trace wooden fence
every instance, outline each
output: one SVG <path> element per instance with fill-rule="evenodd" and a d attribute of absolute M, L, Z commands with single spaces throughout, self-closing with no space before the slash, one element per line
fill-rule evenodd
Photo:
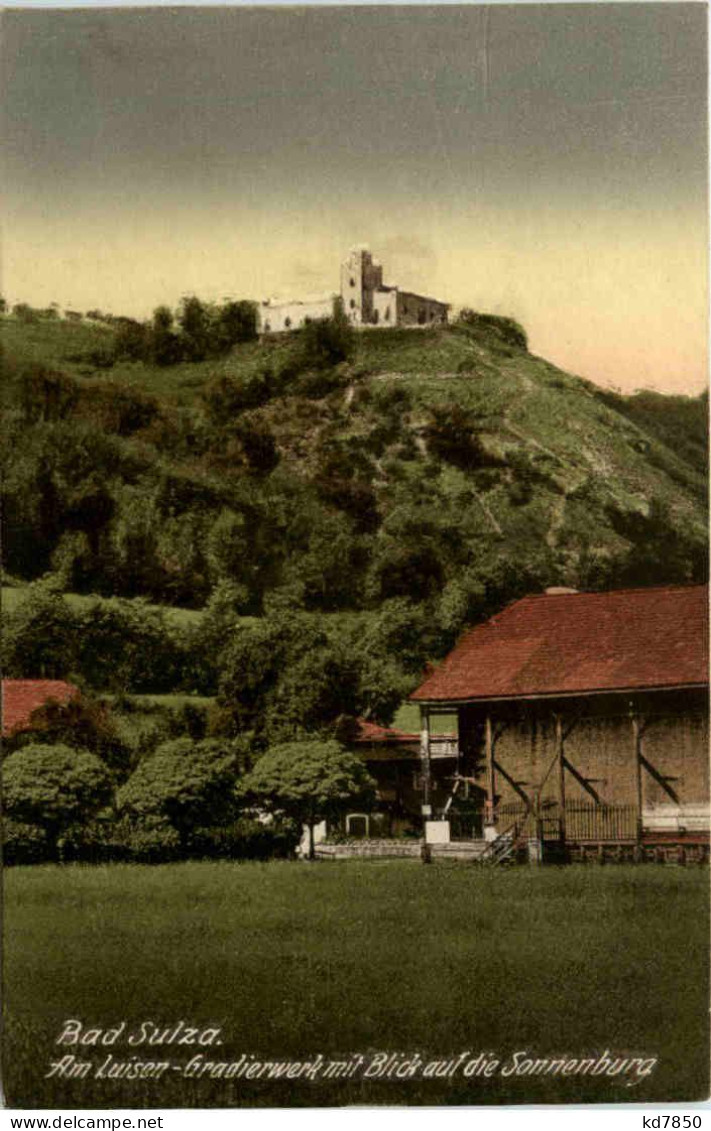
<path fill-rule="evenodd" d="M 598 805 L 593 802 L 571 802 L 565 805 L 566 841 L 574 843 L 595 842 L 593 843 L 635 841 L 637 836 L 637 811 L 635 805 Z M 496 810 L 496 827 L 501 833 L 514 824 L 521 835 L 540 836 L 545 841 L 558 841 L 561 835 L 560 807 L 556 802 L 543 805 L 538 816 L 522 802 L 514 802 L 498 806 Z M 482 836 L 484 814 L 454 813 L 449 814 L 452 839 L 459 840 Z"/>

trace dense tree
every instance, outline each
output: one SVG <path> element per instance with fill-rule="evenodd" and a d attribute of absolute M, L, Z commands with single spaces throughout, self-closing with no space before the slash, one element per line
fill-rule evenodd
<path fill-rule="evenodd" d="M 218 308 L 213 335 L 212 345 L 214 352 L 221 353 L 226 352 L 236 344 L 253 340 L 257 337 L 257 307 L 255 303 L 243 300 L 238 301 L 230 300 L 225 300 L 222 306 Z"/>
<path fill-rule="evenodd" d="M 12 313 L 17 320 L 26 323 L 36 322 L 38 318 L 38 312 L 26 303 L 22 302 L 14 305 L 12 309 Z"/>
<path fill-rule="evenodd" d="M 332 367 L 348 359 L 353 352 L 355 344 L 355 332 L 346 317 L 341 299 L 335 299 L 332 317 L 308 321 L 299 332 L 298 350 L 301 369 L 320 369 Z"/>
<path fill-rule="evenodd" d="M 114 341 L 114 353 L 116 358 L 137 361 L 147 358 L 150 354 L 150 328 L 134 319 L 122 317 L 114 320 L 116 330 Z"/>
<path fill-rule="evenodd" d="M 182 351 L 186 359 L 192 361 L 199 361 L 204 359 L 209 353 L 211 331 L 209 307 L 194 295 L 184 297 L 181 301 L 178 319 L 180 330 Z"/>
<path fill-rule="evenodd" d="M 614 569 L 615 584 L 622 586 L 643 586 L 663 583 L 672 584 L 704 581 L 708 575 L 708 546 L 706 538 L 688 533 L 677 532 L 672 541 L 665 535 L 673 524 L 668 505 L 657 497 L 650 501 L 648 512 L 621 512 L 615 508 L 609 511 L 615 530 L 631 543 L 627 553 L 617 560 Z"/>
<path fill-rule="evenodd" d="M 173 365 L 181 359 L 181 346 L 177 335 L 172 328 L 174 320 L 172 311 L 167 306 L 159 306 L 154 311 L 150 333 L 150 359 L 159 366 Z"/>
<path fill-rule="evenodd" d="M 75 614 L 76 662 L 85 679 L 98 690 L 141 692 L 164 692 L 172 690 L 179 684 L 184 656 L 180 643 L 170 631 L 162 610 L 150 606 L 141 598 L 131 601 L 115 598 L 92 601 Z"/>
<path fill-rule="evenodd" d="M 244 751 L 229 742 L 210 739 L 198 743 L 184 737 L 164 744 L 142 762 L 116 796 L 119 811 L 133 818 L 162 817 L 170 823 L 178 835 L 182 853 L 188 850 L 191 836 L 197 828 L 225 822 L 234 817 L 236 810 L 234 791 L 240 758 Z"/>
<path fill-rule="evenodd" d="M 336 740 L 322 741 L 314 740 L 279 744 L 268 750 L 240 785 L 240 796 L 252 797 L 260 807 L 275 814 L 294 818 L 309 829 L 309 858 L 314 856 L 314 826 L 325 819 L 333 819 L 349 805 L 371 803 L 374 797 L 374 783 L 360 757 L 344 748 Z"/>
<path fill-rule="evenodd" d="M 231 712 L 239 728 L 255 729 L 272 741 L 280 741 L 284 736 L 314 732 L 331 733 L 341 717 L 363 715 L 387 722 L 411 684 L 396 663 L 383 653 L 363 647 L 362 633 L 355 625 L 349 630 L 330 623 L 330 618 L 289 610 L 275 610 L 254 624 L 239 626 L 219 657 L 219 697 L 221 704 Z"/>
<path fill-rule="evenodd" d="M 52 855 L 57 856 L 59 842 L 65 830 L 73 823 L 87 820 L 111 801 L 112 785 L 108 769 L 95 755 L 83 750 L 76 750 L 64 745 L 35 745 L 18 750 L 9 756 L 3 766 L 3 801 L 5 811 L 10 818 L 20 823 L 40 826 L 44 831 Z"/>
<path fill-rule="evenodd" d="M 48 582 L 38 582 L 26 588 L 21 602 L 13 613 L 5 617 L 2 641 L 3 666 L 4 674 L 17 678 L 35 678 L 66 679 L 76 668 L 78 646 L 75 619 L 69 604 L 53 584 Z"/>

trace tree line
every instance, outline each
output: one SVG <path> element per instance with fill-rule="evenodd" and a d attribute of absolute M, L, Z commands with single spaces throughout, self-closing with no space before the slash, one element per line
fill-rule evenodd
<path fill-rule="evenodd" d="M 336 821 L 348 807 L 373 804 L 374 784 L 358 754 L 333 739 L 305 736 L 302 740 L 273 745 L 259 756 L 248 733 L 234 739 L 197 739 L 184 736 L 161 743 L 128 771 L 108 759 L 106 741 L 113 727 L 105 707 L 81 699 L 64 706 L 51 702 L 34 713 L 29 729 L 11 739 L 3 765 L 4 857 L 6 864 L 77 861 L 90 862 L 126 861 L 156 863 L 189 858 L 269 858 L 293 855 L 306 827 L 309 838 L 308 855 L 314 856 L 314 826 L 323 820 Z"/>

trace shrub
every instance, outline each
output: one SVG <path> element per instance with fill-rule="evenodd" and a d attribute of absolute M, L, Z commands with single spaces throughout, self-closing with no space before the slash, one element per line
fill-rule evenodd
<path fill-rule="evenodd" d="M 463 308 L 460 313 L 456 324 L 464 328 L 489 345 L 504 344 L 525 350 L 528 348 L 527 337 L 525 330 L 518 322 L 511 318 L 475 312 L 469 308 Z"/>
<path fill-rule="evenodd" d="M 3 767 L 3 799 L 5 810 L 11 819 L 24 824 L 37 825 L 43 829 L 47 839 L 50 856 L 56 857 L 60 839 L 67 828 L 78 821 L 86 820 L 108 803 L 112 795 L 111 779 L 107 769 L 95 756 L 86 751 L 73 749 L 64 745 L 34 745 L 17 751 L 9 756 Z"/>
<path fill-rule="evenodd" d="M 305 325 L 300 332 L 299 346 L 301 359 L 301 368 L 306 369 L 317 369 L 333 367 L 346 360 L 352 355 L 355 345 L 355 333 L 344 312 L 342 300 L 338 299 L 334 302 L 333 314 L 330 318 L 313 320 Z"/>
<path fill-rule="evenodd" d="M 68 375 L 36 363 L 30 365 L 20 379 L 20 403 L 25 422 L 31 424 L 41 421 L 54 421 L 64 419 L 71 414 L 79 398 L 79 388 L 76 381 Z"/>
<path fill-rule="evenodd" d="M 45 830 L 38 825 L 14 820 L 6 816 L 2 821 L 2 860 L 5 865 L 25 865 L 45 862 L 51 858 L 51 847 L 47 838 Z"/>
<path fill-rule="evenodd" d="M 151 607 L 141 599 L 130 601 L 113 598 L 93 601 L 76 616 L 77 664 L 84 678 L 95 688 L 159 693 L 173 690 L 180 681 L 183 665 L 183 650 L 168 628 L 162 611 Z"/>
<path fill-rule="evenodd" d="M 147 817 L 162 819 L 176 832 L 181 852 L 187 851 L 194 830 L 212 820 L 229 819 L 235 807 L 233 792 L 241 752 L 233 743 L 212 739 L 196 743 L 184 738 L 165 743 L 139 765 L 117 796 L 118 809 L 127 816 L 141 820 Z"/>
<path fill-rule="evenodd" d="M 48 582 L 39 582 L 27 587 L 26 596 L 12 615 L 5 618 L 2 644 L 4 675 L 17 678 L 64 678 L 75 670 L 77 655 L 76 626 L 73 612 L 64 598 Z"/>
<path fill-rule="evenodd" d="M 300 840 L 300 829 L 297 823 L 282 820 L 269 822 L 242 816 L 234 823 L 224 826 L 195 829 L 191 842 L 190 855 L 213 859 L 264 860 L 278 858 L 282 859 L 292 857 Z"/>
<path fill-rule="evenodd" d="M 124 858 L 136 863 L 146 863 L 157 864 L 170 862 L 180 859 L 182 855 L 179 834 L 164 817 L 148 815 L 137 820 L 125 818 L 118 820 L 112 830 L 112 858 Z"/>
<path fill-rule="evenodd" d="M 359 755 L 347 750 L 337 742 L 313 740 L 286 743 L 272 747 L 257 763 L 254 769 L 241 784 L 241 794 L 256 797 L 258 803 L 270 812 L 286 816 L 309 829 L 309 856 L 314 856 L 313 827 L 322 820 L 335 817 L 349 804 L 367 804 L 373 801 L 375 784 Z"/>
<path fill-rule="evenodd" d="M 423 430 L 430 454 L 465 471 L 499 465 L 501 461 L 486 450 L 479 436 L 480 422 L 476 414 L 456 404 L 447 404 L 431 408 L 430 420 Z"/>

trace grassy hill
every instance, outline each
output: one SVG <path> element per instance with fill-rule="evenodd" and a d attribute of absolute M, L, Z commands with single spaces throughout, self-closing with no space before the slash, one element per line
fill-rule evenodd
<path fill-rule="evenodd" d="M 424 659 L 440 656 L 462 628 L 523 593 L 561 584 L 590 589 L 690 581 L 705 577 L 707 400 L 648 393 L 623 398 L 528 353 L 522 329 L 509 320 L 475 315 L 468 323 L 446 327 L 363 331 L 346 344 L 342 361 L 306 351 L 300 333 L 241 345 L 221 359 L 163 367 L 112 359 L 113 328 L 102 323 L 1 320 L 9 445 L 4 460 L 5 564 L 20 586 L 51 571 L 78 603 L 89 595 L 139 597 L 170 610 L 173 626 L 187 625 L 204 607 L 231 607 L 229 625 L 245 617 L 274 617 L 289 609 L 333 618 L 332 635 L 358 638 L 359 626 L 384 619 L 379 638 L 386 654 L 413 674 Z M 13 590 L 4 607 L 12 615 Z"/>

